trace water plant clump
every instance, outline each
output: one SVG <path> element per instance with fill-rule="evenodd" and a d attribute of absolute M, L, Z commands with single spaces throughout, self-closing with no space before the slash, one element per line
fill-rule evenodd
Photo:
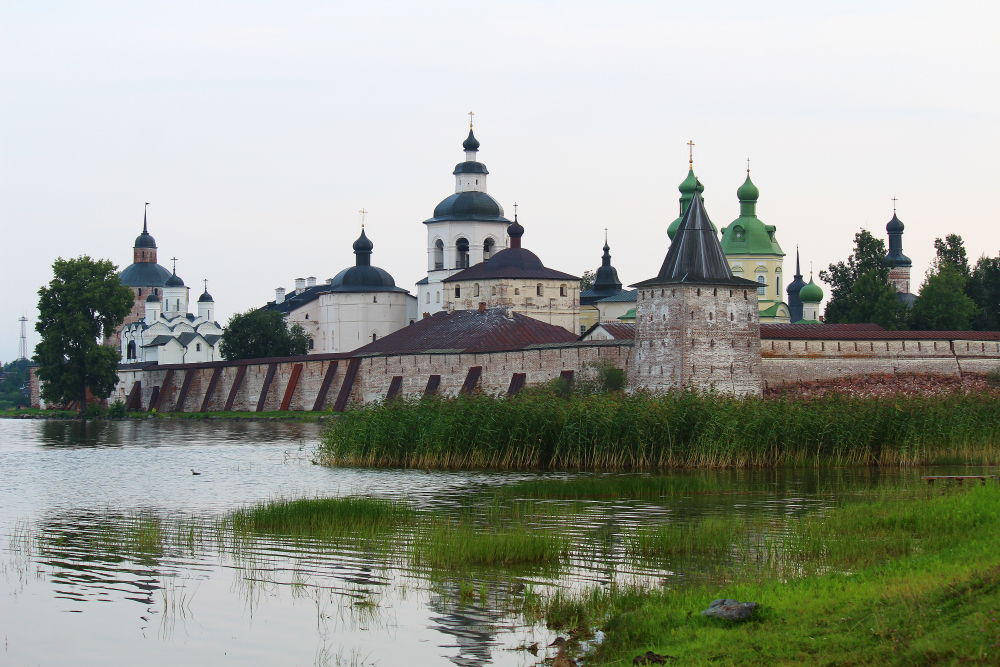
<path fill-rule="evenodd" d="M 418 535 L 412 545 L 412 559 L 416 563 L 445 568 L 459 568 L 474 565 L 498 566 L 533 565 L 556 565 L 568 554 L 569 540 L 555 530 L 512 524 L 484 527 L 476 526 L 469 520 L 452 521 L 443 520 L 434 523 Z"/>
<path fill-rule="evenodd" d="M 222 527 L 237 535 L 251 533 L 277 534 L 304 537 L 322 537 L 353 532 L 384 530 L 408 521 L 413 517 L 413 511 L 404 503 L 399 500 L 352 496 L 320 498 L 278 499 L 235 510 L 222 520 Z"/>
<path fill-rule="evenodd" d="M 721 492 L 721 486 L 701 476 L 653 475 L 606 475 L 596 474 L 563 479 L 529 479 L 500 487 L 497 492 L 505 496 L 538 499 L 563 499 L 572 500 L 618 498 L 653 498 Z"/>
<path fill-rule="evenodd" d="M 563 394 L 536 389 L 511 398 L 483 395 L 391 401 L 351 410 L 326 427 L 318 458 L 329 465 L 465 468 L 649 470 L 676 467 L 762 467 L 816 465 L 914 465 L 944 463 L 1000 464 L 1000 403 L 985 394 L 957 392 L 933 396 L 854 397 L 833 393 L 802 400 L 768 400 L 679 391 L 664 394 L 634 393 Z"/>

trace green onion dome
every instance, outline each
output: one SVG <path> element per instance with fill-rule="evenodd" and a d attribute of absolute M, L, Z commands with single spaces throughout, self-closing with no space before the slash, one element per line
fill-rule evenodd
<path fill-rule="evenodd" d="M 759 197 L 759 190 L 752 182 L 748 171 L 746 181 L 738 188 L 737 193 L 738 198 L 741 202 L 745 201 L 750 202 L 756 202 Z"/>
<path fill-rule="evenodd" d="M 822 290 L 811 278 L 810 282 L 802 288 L 799 293 L 799 297 L 803 303 L 818 303 L 822 301 L 824 295 Z"/>

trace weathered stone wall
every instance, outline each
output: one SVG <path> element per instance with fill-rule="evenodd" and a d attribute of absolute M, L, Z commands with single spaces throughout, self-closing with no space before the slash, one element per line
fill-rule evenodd
<path fill-rule="evenodd" d="M 762 340 L 762 360 L 764 385 L 769 388 L 791 383 L 882 374 L 926 374 L 953 377 L 969 372 L 984 373 L 1000 365 L 1000 342 L 944 339 L 855 340 L 781 340 Z"/>
<path fill-rule="evenodd" d="M 630 386 L 660 391 L 678 387 L 691 387 L 703 390 L 716 390 L 739 395 L 761 395 L 760 330 L 756 290 L 735 289 L 728 286 L 705 286 L 671 285 L 639 290 L 636 309 L 636 362 L 630 370 Z"/>

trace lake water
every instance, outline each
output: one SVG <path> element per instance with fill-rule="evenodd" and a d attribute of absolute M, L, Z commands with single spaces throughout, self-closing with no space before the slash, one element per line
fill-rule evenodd
<path fill-rule="evenodd" d="M 729 492 L 710 496 L 576 503 L 566 531 L 580 547 L 567 565 L 552 571 L 486 569 L 453 577 L 408 566 L 403 558 L 365 552 L 354 543 L 311 544 L 276 538 L 258 541 L 251 553 L 215 548 L 209 543 L 171 546 L 142 553 L 115 548 L 102 538 L 115 516 L 147 515 L 175 521 L 196 516 L 209 521 L 243 505 L 275 498 L 363 494 L 399 498 L 441 516 L 458 513 L 497 486 L 533 477 L 566 478 L 570 473 L 493 473 L 329 468 L 312 463 L 320 425 L 276 422 L 203 422 L 164 420 L 97 422 L 0 420 L 0 566 L 5 594 L 0 605 L 4 665 L 370 665 L 534 665 L 543 658 L 519 648 L 537 642 L 544 647 L 555 635 L 542 626 L 530 625 L 500 602 L 512 580 L 540 587 L 588 587 L 635 579 L 680 585 L 703 564 L 631 563 L 622 557 L 618 536 L 631 527 L 692 520 L 709 515 L 783 516 L 819 511 L 852 492 L 883 484 L 918 484 L 921 471 L 836 470 L 699 472 L 722 484 Z"/>

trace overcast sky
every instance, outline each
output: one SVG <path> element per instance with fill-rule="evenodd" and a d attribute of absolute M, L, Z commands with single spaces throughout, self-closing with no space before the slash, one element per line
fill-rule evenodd
<path fill-rule="evenodd" d="M 996 206 L 1000 167 L 1000 2 L 481 2 L 183 1 L 62 2 L 2 0 L 0 4 L 0 222 L 3 232 L 0 302 L 0 360 L 16 357 L 21 313 L 35 321 L 38 288 L 50 280 L 53 259 L 87 254 L 128 266 L 145 202 L 163 266 L 173 256 L 195 299 L 206 277 L 223 324 L 230 314 L 263 304 L 298 277 L 329 278 L 354 261 L 350 246 L 359 233 L 359 209 L 366 208 L 374 261 L 406 289 L 426 274 L 426 217 L 454 189 L 453 170 L 474 111 L 481 159 L 490 169 L 489 191 L 510 213 L 516 200 L 526 232 L 523 240 L 548 266 L 578 275 L 598 266 L 606 227 L 615 265 L 626 284 L 654 276 L 668 248 L 667 225 L 678 215 L 678 185 L 686 175 L 689 139 L 695 142 L 695 171 L 705 185 L 706 210 L 720 228 L 739 215 L 735 190 L 743 182 L 748 156 L 760 195 L 758 216 L 773 226 L 791 263 L 798 243 L 805 273 L 846 257 L 861 226 L 882 237 L 896 196 L 916 286 L 933 256 L 933 239 L 948 233 L 962 234 L 971 257 L 1000 252 Z"/>

